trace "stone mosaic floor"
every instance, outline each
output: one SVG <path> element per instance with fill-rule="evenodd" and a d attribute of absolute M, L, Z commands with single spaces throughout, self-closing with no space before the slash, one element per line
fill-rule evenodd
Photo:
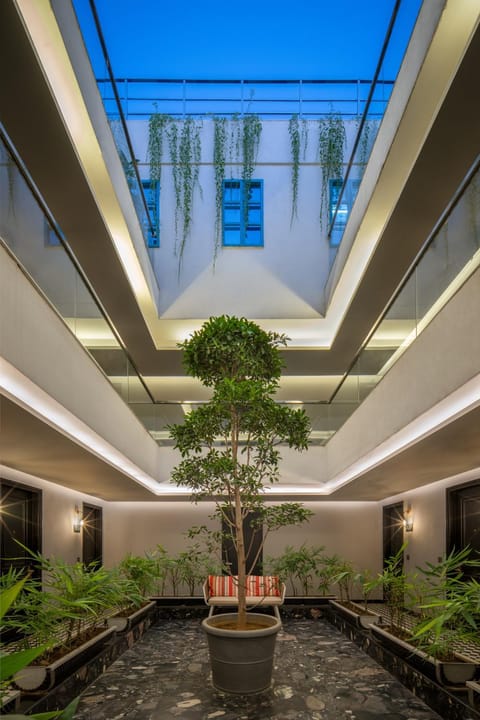
<path fill-rule="evenodd" d="M 75 720 L 259 720 L 439 720 L 439 716 L 411 694 L 396 680 L 324 620 L 286 620 L 277 639 L 276 656 L 273 687 L 267 692 L 253 697 L 225 695 L 214 690 L 209 681 L 208 654 L 200 620 L 161 620 L 147 635 L 117 661 L 83 693 Z"/>

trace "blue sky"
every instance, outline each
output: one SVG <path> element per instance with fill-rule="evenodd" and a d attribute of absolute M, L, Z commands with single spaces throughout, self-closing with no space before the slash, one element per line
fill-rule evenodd
<path fill-rule="evenodd" d="M 95 0 L 116 77 L 199 79 L 316 79 L 371 78 L 394 5 L 394 0 L 270 0 L 251 2 L 220 2 L 215 0 Z M 388 59 L 385 76 L 395 74 L 404 43 L 400 39 L 411 26 L 421 0 L 402 0 L 398 27 Z M 86 0 L 75 0 L 76 7 L 80 9 Z"/>

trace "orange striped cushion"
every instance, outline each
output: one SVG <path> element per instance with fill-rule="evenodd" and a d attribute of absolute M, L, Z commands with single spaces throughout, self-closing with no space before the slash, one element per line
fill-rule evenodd
<path fill-rule="evenodd" d="M 237 597 L 237 582 L 235 582 L 232 576 L 224 576 L 208 575 L 208 589 L 210 597 Z"/>
<path fill-rule="evenodd" d="M 280 596 L 280 586 L 278 576 L 248 576 L 246 580 L 247 591 L 246 595 L 250 596 L 261 597 L 265 596 L 272 597 L 276 597 Z"/>
<path fill-rule="evenodd" d="M 246 592 L 247 596 L 260 597 L 268 596 L 269 597 L 279 597 L 281 593 L 279 579 L 277 576 L 247 576 L 246 581 Z M 208 575 L 208 587 L 209 597 L 237 597 L 238 580 L 238 576 L 224 576 Z"/>

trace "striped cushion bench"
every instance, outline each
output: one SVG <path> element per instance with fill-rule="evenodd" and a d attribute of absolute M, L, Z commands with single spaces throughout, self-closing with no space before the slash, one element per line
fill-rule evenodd
<path fill-rule="evenodd" d="M 252 575 L 246 577 L 246 594 L 247 606 L 253 607 L 262 605 L 273 607 L 275 614 L 279 619 L 278 606 L 283 604 L 285 596 L 285 584 L 280 582 L 278 576 L 260 576 Z M 210 606 L 209 616 L 213 615 L 214 607 L 235 607 L 238 603 L 238 576 L 225 576 L 209 575 L 203 586 L 205 603 Z"/>

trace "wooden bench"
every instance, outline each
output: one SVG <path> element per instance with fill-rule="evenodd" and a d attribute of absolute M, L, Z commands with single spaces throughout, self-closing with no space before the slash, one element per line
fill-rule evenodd
<path fill-rule="evenodd" d="M 279 608 L 284 602 L 286 589 L 285 584 L 280 582 L 278 576 L 258 576 L 252 575 L 247 577 L 247 583 L 247 607 L 268 606 L 273 608 L 276 617 L 280 620 Z M 203 586 L 203 590 L 205 602 L 210 608 L 209 617 L 213 614 L 215 607 L 234 607 L 238 605 L 238 576 L 223 576 L 209 575 Z"/>

